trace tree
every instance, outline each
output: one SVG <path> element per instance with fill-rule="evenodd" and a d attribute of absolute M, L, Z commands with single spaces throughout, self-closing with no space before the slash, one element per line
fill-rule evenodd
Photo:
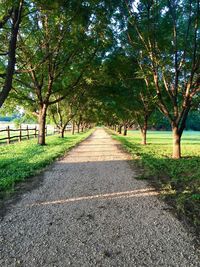
<path fill-rule="evenodd" d="M 150 117 L 153 112 L 155 108 L 153 103 L 149 97 L 148 99 L 148 95 L 144 94 L 145 93 L 140 92 L 138 97 L 137 102 L 134 107 L 133 112 L 132 110 L 133 115 L 132 115 L 134 119 L 132 120 L 139 126 L 141 133 L 142 139 L 141 144 L 146 145 L 147 143 L 147 136 L 148 124 Z"/>
<path fill-rule="evenodd" d="M 134 123 L 139 125 L 141 131 L 142 139 L 142 144 L 146 145 L 146 138 L 148 123 L 150 116 L 153 111 L 155 105 L 150 93 L 152 89 L 151 83 L 143 74 L 137 63 L 137 59 L 133 53 L 126 53 L 121 49 L 117 48 L 111 55 L 110 54 L 103 64 L 102 80 L 104 80 L 99 83 L 103 84 L 103 82 L 106 89 L 103 95 L 105 98 L 109 96 L 116 106 L 115 114 L 118 119 L 118 132 L 121 133 L 122 131 L 122 126 L 124 129 L 124 135 L 126 135 L 128 127 L 132 126 Z M 113 109 L 109 111 L 113 113 Z M 103 88 L 99 90 L 102 92 Z"/>
<path fill-rule="evenodd" d="M 17 98 L 27 100 L 34 108 L 34 114 L 38 117 L 39 127 L 39 133 L 38 144 L 45 145 L 45 126 L 48 107 L 62 100 L 67 96 L 74 93 L 80 83 L 84 84 L 84 74 L 92 63 L 95 56 L 102 43 L 105 41 L 104 37 L 100 37 L 100 32 L 102 36 L 102 29 L 99 33 L 99 22 L 94 10 L 89 6 L 81 2 L 74 10 L 74 1 L 73 1 L 64 6 L 60 5 L 54 8 L 48 10 L 43 7 L 40 3 L 31 5 L 31 9 L 34 8 L 34 12 L 29 15 L 23 29 L 20 30 L 19 41 L 20 51 L 18 52 L 17 75 L 15 82 L 15 94 Z M 97 7 L 96 13 L 100 12 Z M 60 97 L 55 99 L 59 93 Z"/>
<path fill-rule="evenodd" d="M 1 7 L 0 16 L 2 16 L 2 19 L 0 19 L 0 37 L 2 40 L 1 44 L 0 57 L 0 87 L 2 87 L 0 94 L 0 109 L 3 104 L 12 88 L 13 77 L 15 70 L 16 59 L 17 39 L 23 11 L 24 1 L 22 0 L 17 0 L 11 6 L 10 1 L 5 1 L 1 3 Z M 7 41 L 5 46 L 4 41 Z M 9 41 L 5 40 L 8 38 Z"/>
<path fill-rule="evenodd" d="M 171 125 L 173 133 L 173 158 L 181 158 L 181 138 L 186 122 L 187 117 L 190 109 L 193 104 L 193 100 L 200 91 L 200 78 L 199 74 L 200 62 L 200 38 L 199 31 L 200 9 L 199 0 L 173 1 L 151 1 L 141 0 L 133 9 L 134 1 L 126 1 L 127 9 L 129 13 L 127 32 L 129 43 L 137 54 L 144 73 L 153 80 L 155 90 L 153 96 L 156 97 L 157 103 L 160 110 L 168 119 Z"/>
<path fill-rule="evenodd" d="M 56 126 L 60 133 L 62 138 L 64 138 L 65 129 L 70 122 L 73 124 L 74 119 L 77 114 L 83 106 L 82 103 L 84 92 L 85 91 L 81 92 L 81 90 L 76 90 L 75 94 L 70 95 L 61 101 L 57 102 L 53 105 L 50 106 L 49 111 L 49 115 L 53 122 Z M 61 97 L 58 94 L 57 98 Z"/>

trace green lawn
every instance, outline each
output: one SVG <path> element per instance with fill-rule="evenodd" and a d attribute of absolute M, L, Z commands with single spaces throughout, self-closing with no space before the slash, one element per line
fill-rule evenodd
<path fill-rule="evenodd" d="M 92 130 L 86 132 L 73 135 L 69 133 L 63 139 L 56 135 L 47 137 L 46 140 L 47 146 L 41 146 L 37 145 L 37 139 L 33 139 L 12 144 L 8 145 L 0 145 L 0 192 L 10 191 L 14 189 L 15 183 L 23 180 L 38 173 L 40 171 L 46 166 L 51 163 L 57 158 L 65 154 L 65 152 L 87 137 L 91 134 Z"/>
<path fill-rule="evenodd" d="M 188 131 L 183 134 L 182 141 L 182 159 L 176 160 L 171 158 L 172 150 L 172 141 L 171 132 L 163 132 L 149 131 L 147 137 L 148 144 L 144 146 L 140 144 L 141 140 L 139 131 L 129 131 L 127 137 L 117 135 L 113 135 L 114 138 L 122 142 L 123 146 L 132 154 L 134 162 L 142 169 L 142 175 L 138 178 L 148 179 L 161 189 L 165 198 L 175 206 L 179 215 L 186 215 L 189 219 L 196 227 L 200 227 L 200 132 L 196 132 Z"/>

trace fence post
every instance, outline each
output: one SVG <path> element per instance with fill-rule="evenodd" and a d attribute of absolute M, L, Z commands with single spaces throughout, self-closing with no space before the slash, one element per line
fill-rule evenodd
<path fill-rule="evenodd" d="M 21 142 L 22 136 L 22 129 L 20 124 L 19 129 L 19 136 L 18 141 Z"/>
<path fill-rule="evenodd" d="M 7 135 L 8 139 L 7 140 L 7 144 L 10 144 L 10 127 L 8 125 L 7 130 Z"/>
<path fill-rule="evenodd" d="M 27 139 L 29 139 L 29 129 L 27 124 Z"/>
<path fill-rule="evenodd" d="M 35 130 L 34 135 L 36 139 L 37 136 L 37 126 L 35 126 Z"/>

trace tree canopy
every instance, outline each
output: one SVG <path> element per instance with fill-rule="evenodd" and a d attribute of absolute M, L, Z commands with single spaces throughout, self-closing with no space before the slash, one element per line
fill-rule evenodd
<path fill-rule="evenodd" d="M 161 122 L 172 129 L 174 142 L 173 147 L 173 158 L 181 158 L 181 138 L 190 110 L 192 111 L 191 121 L 198 117 L 199 107 L 200 77 L 200 0 L 166 0 L 162 1 L 138 0 L 113 1 L 109 0 L 68 1 L 64 0 L 48 1 L 14 0 L 2 0 L 0 4 L 0 106 L 2 112 L 22 109 L 26 113 L 37 118 L 39 125 L 39 133 L 38 144 L 45 145 L 45 127 L 47 118 L 53 122 L 61 131 L 63 137 L 65 128 L 68 123 L 76 124 L 78 128 L 92 123 L 101 124 L 116 128 L 121 132 L 122 126 L 126 135 L 128 127 L 136 126 L 140 128 L 142 136 L 142 143 L 146 144 L 147 130 L 151 123 L 155 128 Z"/>

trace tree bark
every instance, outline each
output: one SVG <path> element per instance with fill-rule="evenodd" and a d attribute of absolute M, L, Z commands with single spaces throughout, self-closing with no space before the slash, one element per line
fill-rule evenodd
<path fill-rule="evenodd" d="M 1 107 L 8 96 L 9 93 L 12 87 L 12 82 L 15 68 L 16 58 L 17 37 L 18 36 L 19 26 L 21 22 L 21 17 L 23 5 L 23 1 L 20 1 L 18 6 L 13 10 L 13 19 L 12 23 L 11 36 L 9 44 L 8 59 L 8 63 L 6 71 L 6 75 L 4 85 L 1 92 L 0 93 L 0 107 Z"/>
<path fill-rule="evenodd" d="M 64 138 L 65 130 L 70 120 L 67 120 L 63 126 L 62 125 L 61 132 L 61 138 Z"/>
<path fill-rule="evenodd" d="M 176 159 L 180 159 L 181 157 L 181 136 L 178 130 L 178 127 L 177 126 L 173 126 L 172 128 L 173 136 L 173 153 L 172 158 Z"/>
<path fill-rule="evenodd" d="M 65 128 L 64 126 L 61 130 L 61 138 L 64 138 Z"/>
<path fill-rule="evenodd" d="M 120 124 L 118 128 L 118 133 L 121 134 L 122 132 L 122 126 Z"/>
<path fill-rule="evenodd" d="M 81 131 L 82 132 L 84 132 L 84 123 L 82 121 L 80 125 Z"/>
<path fill-rule="evenodd" d="M 80 133 L 80 124 L 78 122 L 77 127 L 77 133 Z"/>
<path fill-rule="evenodd" d="M 126 136 L 127 134 L 127 125 L 124 125 L 124 131 L 123 135 Z"/>
<path fill-rule="evenodd" d="M 181 157 L 181 140 L 182 134 L 185 128 L 186 124 L 186 122 L 190 108 L 190 102 L 186 102 L 187 106 L 184 111 L 183 110 L 181 122 L 177 125 L 174 120 L 172 123 L 171 122 L 173 137 L 173 151 L 172 158 L 176 159 L 180 159 Z"/>
<path fill-rule="evenodd" d="M 141 128 L 142 142 L 141 143 L 142 145 L 146 145 L 147 143 L 147 134 L 148 120 L 148 116 L 145 116 L 144 121 L 144 123 L 142 127 Z"/>
<path fill-rule="evenodd" d="M 41 107 L 39 111 L 39 125 L 38 140 L 38 144 L 41 145 L 45 145 L 45 133 L 46 121 L 47 105 L 43 104 L 42 106 L 41 104 Z"/>
<path fill-rule="evenodd" d="M 142 140 L 141 144 L 144 145 L 148 144 L 147 143 L 147 139 L 146 141 L 147 137 L 146 139 L 147 133 L 147 129 L 142 128 L 141 130 Z"/>
<path fill-rule="evenodd" d="M 72 125 L 72 135 L 74 135 L 75 131 L 75 122 L 73 120 Z"/>

